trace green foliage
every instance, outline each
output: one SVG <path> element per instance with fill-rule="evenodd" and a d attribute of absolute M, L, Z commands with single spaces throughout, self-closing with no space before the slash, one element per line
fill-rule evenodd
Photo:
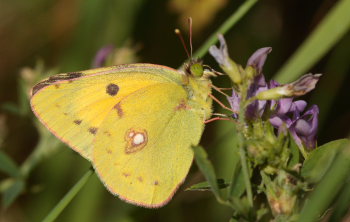
<path fill-rule="evenodd" d="M 23 191 L 25 187 L 25 185 L 24 181 L 20 179 L 16 179 L 13 183 L 9 184 L 9 188 L 8 186 L 2 193 L 2 202 L 4 207 L 6 208 L 10 206 Z"/>
<path fill-rule="evenodd" d="M 7 154 L 0 150 L 0 171 L 1 171 L 9 175 L 9 176 L 16 177 L 20 177 L 21 174 L 19 168 L 18 170 L 18 166 L 13 161 Z"/>
<path fill-rule="evenodd" d="M 195 184 L 190 187 L 185 190 L 187 191 L 208 191 L 212 190 L 212 188 L 208 181 L 203 181 L 205 182 L 202 182 Z M 227 188 L 229 185 L 230 184 L 226 183 L 224 179 L 217 179 L 216 183 L 217 183 L 219 189 Z"/>
<path fill-rule="evenodd" d="M 217 182 L 216 174 L 214 168 L 212 164 L 208 158 L 207 154 L 203 148 L 199 146 L 195 146 L 197 147 L 193 147 L 194 154 L 196 163 L 206 179 L 212 191 L 216 197 L 218 201 L 222 201 L 222 195 Z"/>
<path fill-rule="evenodd" d="M 309 158 L 305 161 L 301 170 L 301 175 L 310 183 L 315 183 L 319 182 L 332 164 L 337 154 L 339 154 L 339 150 L 345 145 L 349 143 L 349 139 L 339 139 L 341 140 L 336 140 L 325 144 L 310 152 Z"/>
<path fill-rule="evenodd" d="M 315 189 L 311 194 L 309 200 L 306 201 L 304 206 L 300 214 L 299 222 L 304 222 L 315 221 L 325 214 L 325 212 L 330 205 L 333 201 L 336 196 L 339 195 L 339 192 L 345 183 L 345 182 L 349 180 L 350 164 L 350 147 L 348 142 L 344 141 L 336 156 L 332 164 L 329 169 Z M 345 207 L 350 207 L 348 206 L 342 206 Z M 347 201 L 344 202 L 348 203 Z"/>

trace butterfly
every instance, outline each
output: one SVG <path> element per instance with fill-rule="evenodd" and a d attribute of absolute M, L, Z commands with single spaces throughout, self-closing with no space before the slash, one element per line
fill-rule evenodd
<path fill-rule="evenodd" d="M 150 64 L 131 64 L 100 68 L 83 71 L 65 73 L 52 76 L 36 84 L 32 89 L 31 108 L 40 121 L 57 137 L 85 158 L 91 162 L 99 178 L 110 192 L 130 203 L 150 208 L 160 207 L 169 202 L 177 189 L 184 181 L 193 160 L 193 151 L 190 147 L 198 144 L 204 128 L 204 121 L 210 118 L 212 114 L 211 84 L 210 77 L 213 72 L 206 71 L 199 61 L 192 60 L 185 67 L 183 72 L 165 66 Z"/>

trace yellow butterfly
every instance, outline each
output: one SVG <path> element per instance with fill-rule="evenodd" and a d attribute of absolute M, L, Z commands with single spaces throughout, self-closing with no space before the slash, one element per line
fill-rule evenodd
<path fill-rule="evenodd" d="M 32 90 L 31 106 L 34 113 L 45 126 L 56 136 L 91 162 L 96 172 L 109 191 L 128 202 L 150 208 L 161 207 L 169 201 L 186 176 L 193 160 L 193 152 L 190 147 L 198 144 L 204 127 L 204 121 L 212 115 L 212 101 L 209 95 L 211 91 L 210 72 L 204 71 L 200 62 L 191 62 L 186 66 L 183 72 L 164 66 L 149 64 L 130 64 L 55 75 L 35 85 Z"/>

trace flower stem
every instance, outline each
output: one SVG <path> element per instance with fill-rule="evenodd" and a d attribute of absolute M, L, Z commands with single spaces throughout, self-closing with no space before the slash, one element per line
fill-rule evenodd
<path fill-rule="evenodd" d="M 246 149 L 245 141 L 243 133 L 244 133 L 244 130 L 238 130 L 239 134 L 238 138 L 239 140 L 239 144 L 238 142 L 239 147 L 239 151 L 242 167 L 243 176 L 248 200 L 250 206 L 253 207 L 253 202 L 252 189 L 251 184 L 249 171 L 247 161 L 245 147 Z M 245 123 L 245 119 L 246 103 L 242 103 L 240 107 L 239 123 L 242 128 L 244 128 Z M 242 92 L 242 99 L 243 101 L 247 98 L 246 97 L 247 88 L 248 87 L 242 86 L 241 90 Z"/>
<path fill-rule="evenodd" d="M 246 156 L 245 148 L 242 143 L 239 148 L 239 151 L 241 160 L 243 176 L 246 189 L 248 201 L 251 207 L 253 207 L 253 201 L 252 190 L 251 186 L 249 173 Z"/>
<path fill-rule="evenodd" d="M 203 57 L 207 52 L 210 47 L 211 46 L 217 43 L 218 37 L 217 39 L 217 34 L 224 34 L 236 24 L 258 1 L 259 0 L 246 0 L 226 21 L 218 28 L 216 32 L 214 32 L 198 50 L 193 54 L 193 58 Z"/>
<path fill-rule="evenodd" d="M 87 182 L 88 180 L 94 172 L 94 171 L 91 167 L 83 176 L 70 190 L 59 202 L 49 213 L 44 219 L 43 222 L 49 222 L 54 221 L 57 217 L 71 201 L 81 189 Z"/>

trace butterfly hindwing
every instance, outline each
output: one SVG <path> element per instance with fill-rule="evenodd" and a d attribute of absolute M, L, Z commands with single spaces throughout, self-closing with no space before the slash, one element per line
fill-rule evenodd
<path fill-rule="evenodd" d="M 134 64 L 132 65 L 126 65 L 96 69 L 79 72 L 60 74 L 49 78 L 36 85 L 33 89 L 33 95 L 31 101 L 31 105 L 34 112 L 41 121 L 51 132 L 78 152 L 90 161 L 93 142 L 100 125 L 107 115 L 120 100 L 141 89 L 146 88 L 159 83 L 174 83 L 180 81 L 180 77 L 176 70 L 166 69 L 162 66 L 143 64 Z"/>
<path fill-rule="evenodd" d="M 126 201 L 147 207 L 158 207 L 167 203 L 170 199 L 187 174 L 193 159 L 192 145 L 198 144 L 204 125 L 202 119 L 196 115 L 188 104 L 188 95 L 181 85 L 171 83 L 161 83 L 138 91 L 124 98 L 116 104 L 114 109 L 108 114 L 100 126 L 94 142 L 93 155 L 93 161 L 95 169 L 100 178 L 110 191 Z"/>

